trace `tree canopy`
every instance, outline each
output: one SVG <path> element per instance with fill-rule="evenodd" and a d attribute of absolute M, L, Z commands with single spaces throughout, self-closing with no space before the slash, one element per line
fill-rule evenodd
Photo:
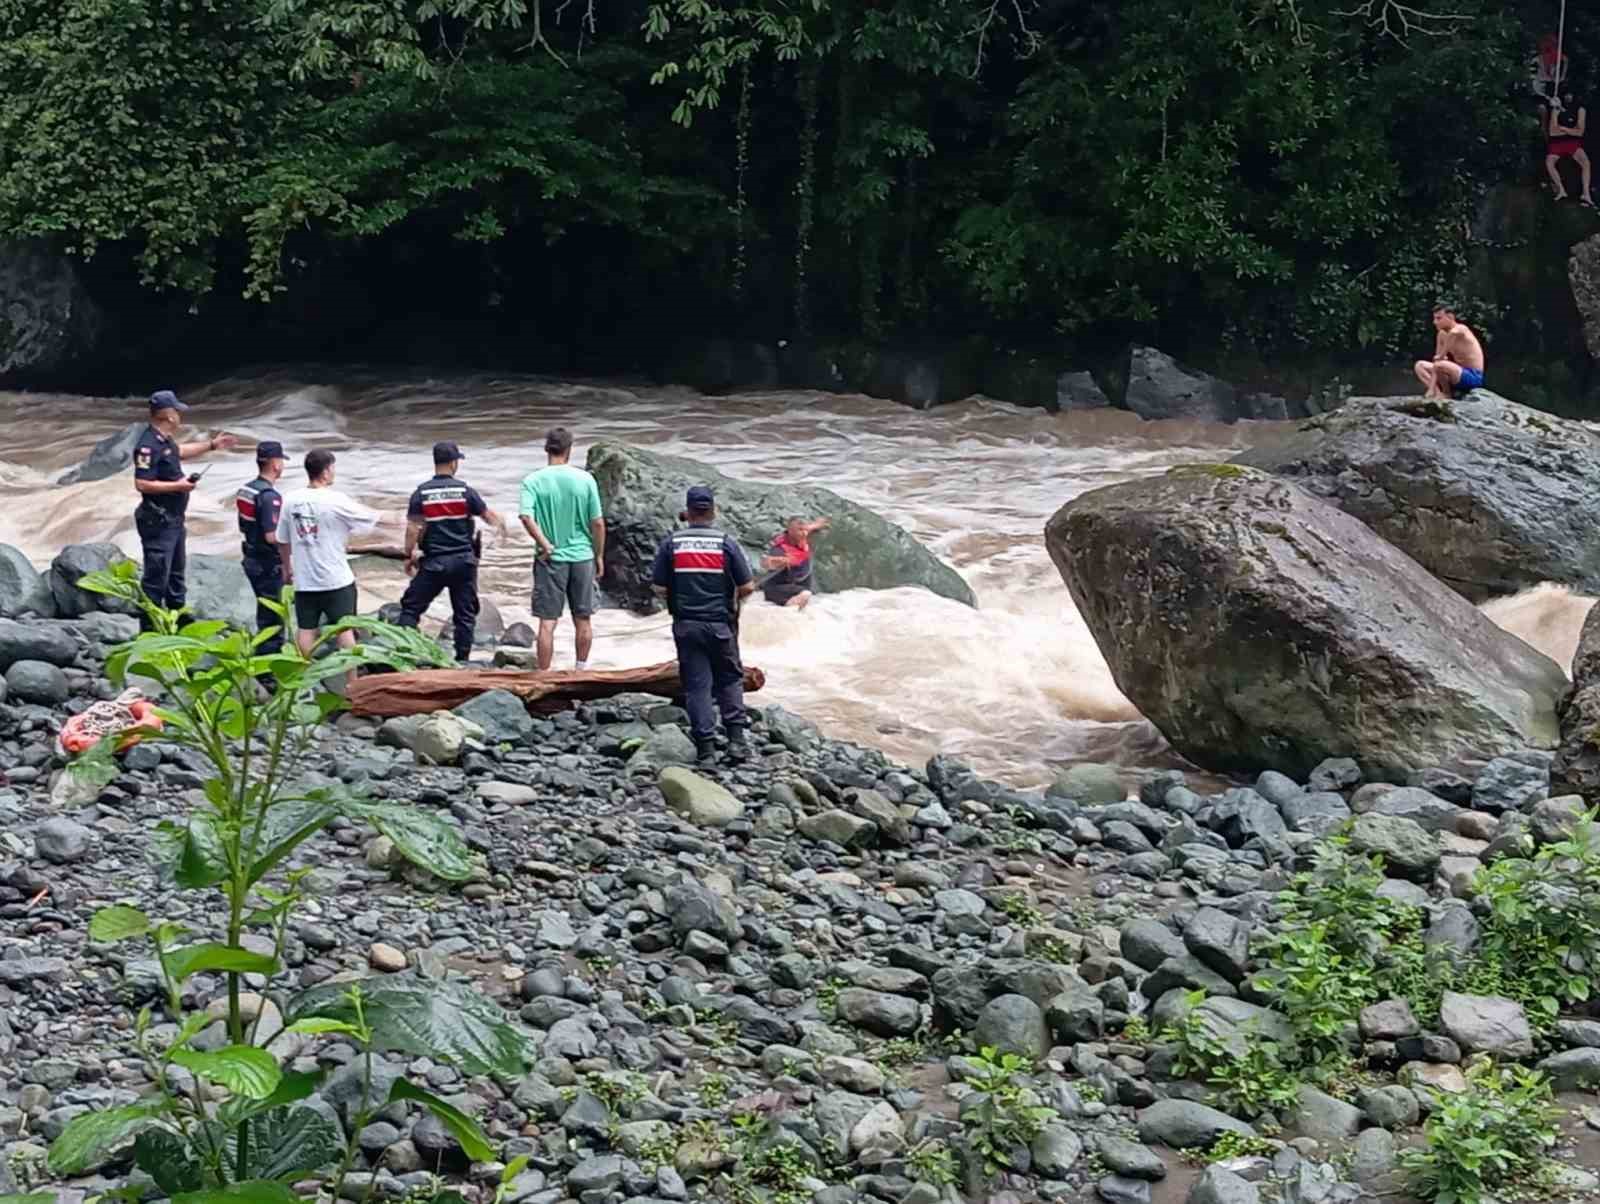
<path fill-rule="evenodd" d="M 1388 349 L 1414 334 L 1419 306 L 1456 286 L 1465 259 L 1465 225 L 1484 189 L 1520 170 L 1534 124 L 1524 65 L 1533 38 L 1492 0 L 1453 0 L 1448 11 L 1418 0 L 935 0 L 0 0 L 0 237 L 49 236 L 79 256 L 123 256 L 151 288 L 205 297 L 223 287 L 267 302 L 321 258 L 404 245 L 476 257 L 469 305 L 550 303 L 541 274 L 608 273 L 583 287 L 647 297 L 712 329 L 756 325 L 775 334 L 977 332 L 1032 342 L 1177 329 L 1263 347 Z"/>

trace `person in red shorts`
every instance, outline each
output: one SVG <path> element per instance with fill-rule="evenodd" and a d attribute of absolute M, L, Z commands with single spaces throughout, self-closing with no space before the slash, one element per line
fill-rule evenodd
<path fill-rule="evenodd" d="M 1591 184 L 1592 167 L 1584 146 L 1586 130 L 1586 108 L 1577 102 L 1570 91 L 1550 107 L 1547 140 L 1546 168 L 1554 188 L 1554 199 L 1558 201 L 1566 199 L 1567 193 L 1560 174 L 1560 159 L 1570 157 L 1578 164 L 1581 180 L 1580 203 L 1592 207 Z"/>
<path fill-rule="evenodd" d="M 829 528 L 829 520 L 825 518 L 809 521 L 794 517 L 788 519 L 784 530 L 772 542 L 768 555 L 762 559 L 762 567 L 773 571 L 763 584 L 763 595 L 767 601 L 776 605 L 804 609 L 811 599 L 813 591 L 812 549 L 809 542 L 811 535 Z"/>

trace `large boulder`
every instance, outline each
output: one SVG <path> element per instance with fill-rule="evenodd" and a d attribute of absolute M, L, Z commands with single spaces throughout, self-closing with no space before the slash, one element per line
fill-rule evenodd
<path fill-rule="evenodd" d="M 1192 761 L 1207 768 L 1251 772 L 1274 768 L 1301 781 L 1326 757 L 1354 757 L 1370 780 L 1403 781 L 1410 770 L 1525 748 L 1550 748 L 1557 738 L 1555 707 L 1567 684 L 1559 666 L 1486 619 L 1481 613 L 1351 516 L 1272 476 L 1231 465 L 1201 465 L 1091 491 L 1062 507 L 1046 526 L 1047 547 L 1124 694 Z"/>
<path fill-rule="evenodd" d="M 190 553 L 186 559 L 186 603 L 194 618 L 206 620 L 224 620 L 234 627 L 253 632 L 256 627 L 256 598 L 238 557 L 230 555 L 202 554 Z"/>
<path fill-rule="evenodd" d="M 44 618 L 55 617 L 56 606 L 47 578 L 37 570 L 25 554 L 10 545 L 0 544 L 0 617 L 14 618 L 30 612 Z"/>
<path fill-rule="evenodd" d="M 1243 453 L 1233 461 L 1280 475 L 1356 517 L 1464 596 L 1477 602 L 1549 581 L 1600 592 L 1600 529 L 1591 519 L 1600 508 L 1600 436 L 1586 426 L 1519 405 L 1481 389 L 1460 401 L 1395 398 L 1353 398 L 1337 411 L 1304 422 L 1290 438 Z"/>
<path fill-rule="evenodd" d="M 77 618 L 95 611 L 129 614 L 138 613 L 133 605 L 111 597 L 78 588 L 78 583 L 85 575 L 108 568 L 113 563 L 128 559 L 116 545 L 108 543 L 72 544 L 63 548 L 53 560 L 48 577 L 58 616 L 65 618 Z"/>
<path fill-rule="evenodd" d="M 1572 689 L 1561 711 L 1561 740 L 1551 771 L 1550 791 L 1555 795 L 1578 794 L 1591 804 L 1600 802 L 1600 605 L 1592 606 L 1585 619 L 1571 668 Z"/>
<path fill-rule="evenodd" d="M 1568 264 L 1568 277 L 1574 302 L 1582 319 L 1584 340 L 1591 356 L 1600 361 L 1600 233 L 1577 242 L 1571 249 Z"/>
<path fill-rule="evenodd" d="M 79 644 L 65 625 L 54 623 L 23 623 L 8 619 L 0 619 L 0 672 L 19 661 L 34 660 L 62 667 L 72 666 L 78 657 Z"/>
<path fill-rule="evenodd" d="M 1150 347 L 1133 347 L 1124 402 L 1126 408 L 1144 419 L 1182 418 L 1231 423 L 1240 416 L 1237 390 L 1225 382 L 1184 367 L 1165 353 Z"/>
<path fill-rule="evenodd" d="M 64 368 L 93 349 L 102 328 L 102 317 L 86 291 L 73 260 L 38 240 L 0 242 L 0 378 L 15 376 L 25 378 L 44 376 Z"/>
<path fill-rule="evenodd" d="M 607 526 L 606 572 L 601 584 L 613 600 L 640 611 L 657 606 L 649 584 L 655 547 L 676 526 L 686 490 L 692 484 L 709 484 L 717 494 L 720 526 L 744 546 L 753 564 L 791 515 L 830 517 L 831 528 L 816 538 L 814 558 L 817 587 L 830 591 L 918 586 L 972 606 L 976 600 L 964 580 L 901 528 L 827 490 L 807 485 L 766 485 L 738 481 L 694 460 L 663 455 L 604 441 L 590 448 L 586 465 L 599 484 Z"/>
<path fill-rule="evenodd" d="M 132 466 L 134 450 L 148 423 L 134 422 L 98 442 L 85 460 L 66 472 L 57 479 L 57 485 L 68 485 L 105 479 L 126 471 Z"/>

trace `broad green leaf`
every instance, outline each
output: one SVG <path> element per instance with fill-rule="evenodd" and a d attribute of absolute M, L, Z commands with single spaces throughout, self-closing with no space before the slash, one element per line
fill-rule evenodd
<path fill-rule="evenodd" d="M 100 1162 L 107 1153 L 152 1124 L 168 1110 L 164 1099 L 86 1113 L 72 1119 L 50 1148 L 48 1163 L 51 1173 L 62 1176 L 82 1174 Z"/>
<path fill-rule="evenodd" d="M 373 1033 L 374 1048 L 450 1060 L 471 1074 L 520 1075 L 532 1054 L 528 1037 L 509 1022 L 500 1006 L 462 982 L 421 980 L 409 973 L 361 980 L 362 1012 Z M 291 1005 L 288 1022 L 315 1015 L 355 1023 L 356 1015 L 348 994 L 350 983 L 328 983 L 303 992 Z"/>
<path fill-rule="evenodd" d="M 359 1037 L 362 1030 L 356 1026 L 342 1021 L 320 1016 L 314 1016 L 298 1020 L 287 1027 L 287 1031 L 307 1035 L 321 1035 L 334 1033 Z"/>
<path fill-rule="evenodd" d="M 273 957 L 217 942 L 206 942 L 169 951 L 164 958 L 170 977 L 180 983 L 195 973 L 210 971 L 274 975 L 280 967 Z"/>
<path fill-rule="evenodd" d="M 300 1178 L 325 1168 L 337 1160 L 343 1149 L 343 1137 L 337 1125 L 320 1111 L 307 1107 L 290 1106 L 274 1108 L 253 1115 L 249 1120 L 248 1175 L 257 1179 L 286 1180 Z M 229 1165 L 237 1164 L 237 1128 L 229 1131 L 224 1142 Z"/>
<path fill-rule="evenodd" d="M 91 920 L 88 931 L 90 940 L 99 943 L 112 943 L 147 935 L 150 930 L 150 919 L 138 908 L 122 905 L 116 905 L 98 910 Z"/>
<path fill-rule="evenodd" d="M 227 630 L 227 623 L 223 620 L 194 620 L 181 627 L 178 633 L 180 637 L 198 640 L 209 640 Z"/>
<path fill-rule="evenodd" d="M 455 1108 L 439 1097 L 403 1079 L 397 1079 L 391 1088 L 390 1101 L 407 1100 L 420 1103 L 433 1113 L 458 1141 L 470 1159 L 475 1162 L 487 1162 L 495 1160 L 495 1153 L 482 1129 L 473 1118 Z"/>
<path fill-rule="evenodd" d="M 415 804 L 349 800 L 344 807 L 350 817 L 364 819 L 390 840 L 408 860 L 441 878 L 457 881 L 468 879 L 474 868 L 470 851 L 455 828 L 435 814 L 421 809 Z"/>
<path fill-rule="evenodd" d="M 300 1200 L 289 1187 L 279 1182 L 268 1180 L 252 1180 L 219 1188 L 211 1188 L 172 1196 L 172 1204 L 301 1204 Z"/>
<path fill-rule="evenodd" d="M 187 1046 L 190 1041 L 211 1025 L 215 1020 L 203 1011 L 189 1013 L 184 1019 L 178 1031 L 167 1046 L 168 1053 Z"/>
<path fill-rule="evenodd" d="M 134 1145 L 134 1161 L 136 1166 L 147 1173 L 167 1196 L 199 1190 L 204 1184 L 203 1169 L 186 1141 L 179 1135 L 164 1128 L 149 1128 L 139 1134 Z"/>
<path fill-rule="evenodd" d="M 221 838 L 214 817 L 208 814 L 192 816 L 186 827 L 166 822 L 159 826 L 150 852 L 162 875 L 187 889 L 200 889 L 220 883 L 227 875 L 226 859 Z"/>
<path fill-rule="evenodd" d="M 279 1084 L 281 1072 L 274 1058 L 265 1050 L 251 1046 L 234 1045 L 212 1052 L 183 1049 L 173 1051 L 170 1056 L 172 1061 L 207 1079 L 221 1084 L 237 1094 L 259 1100 L 270 1096 Z"/>
<path fill-rule="evenodd" d="M 267 809 L 255 846 L 259 851 L 251 867 L 248 883 L 253 885 L 290 855 L 298 846 L 338 815 L 338 808 L 324 801 L 309 798 L 280 801 Z"/>
<path fill-rule="evenodd" d="M 500 1178 L 501 1184 L 510 1184 L 528 1166 L 531 1160 L 530 1155 L 519 1155 L 507 1164 L 501 1174 Z"/>

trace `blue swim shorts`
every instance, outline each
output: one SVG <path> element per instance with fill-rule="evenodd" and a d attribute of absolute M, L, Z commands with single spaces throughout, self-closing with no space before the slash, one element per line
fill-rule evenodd
<path fill-rule="evenodd" d="M 1481 370 L 1463 366 L 1460 378 L 1455 390 L 1455 394 L 1458 398 L 1463 396 L 1471 390 L 1484 387 L 1484 375 Z"/>

